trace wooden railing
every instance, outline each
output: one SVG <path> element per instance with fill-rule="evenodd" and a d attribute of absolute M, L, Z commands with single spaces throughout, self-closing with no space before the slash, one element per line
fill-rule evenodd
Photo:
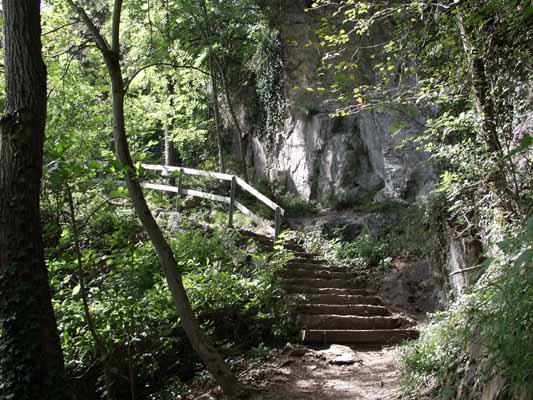
<path fill-rule="evenodd" d="M 178 171 L 177 182 L 177 186 L 173 186 L 164 184 L 147 182 L 142 182 L 141 185 L 144 188 L 176 193 L 179 195 L 187 195 L 224 203 L 228 205 L 228 225 L 233 228 L 233 217 L 235 209 L 239 210 L 257 224 L 261 226 L 277 239 L 281 231 L 281 220 L 285 212 L 283 208 L 278 205 L 242 179 L 236 176 L 222 173 L 192 169 L 188 168 L 148 164 L 140 164 L 144 170 L 158 171 L 163 177 L 167 177 Z M 192 189 L 187 189 L 183 187 L 183 175 L 199 176 L 213 178 L 224 181 L 229 181 L 231 184 L 229 196 L 224 196 Z M 237 186 L 256 198 L 274 211 L 274 228 L 268 222 L 255 214 L 243 204 L 236 199 Z"/>

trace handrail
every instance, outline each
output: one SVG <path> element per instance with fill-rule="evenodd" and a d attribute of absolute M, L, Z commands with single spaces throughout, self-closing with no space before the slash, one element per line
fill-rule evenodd
<path fill-rule="evenodd" d="M 237 183 L 240 187 L 257 198 L 257 199 L 261 201 L 272 209 L 275 210 L 278 208 L 280 208 L 280 212 L 283 217 L 285 210 L 280 207 L 275 203 L 269 199 L 264 195 L 257 190 L 239 177 L 236 177 Z"/>
<path fill-rule="evenodd" d="M 231 181 L 233 176 L 228 174 L 193 169 L 181 167 L 165 166 L 161 165 L 147 164 L 141 164 L 142 169 L 150 170 L 161 171 L 163 175 L 168 175 L 168 172 L 180 172 L 189 175 L 194 175 L 208 177 L 216 178 L 222 180 Z"/>
<path fill-rule="evenodd" d="M 146 170 L 157 171 L 161 172 L 161 176 L 168 176 L 172 172 L 179 172 L 178 183 L 178 187 L 169 185 L 146 182 L 142 182 L 141 186 L 145 188 L 176 193 L 182 195 L 188 195 L 207 199 L 224 203 L 229 205 L 228 222 L 228 226 L 233 226 L 233 213 L 235 208 L 251 218 L 256 223 L 263 226 L 277 239 L 281 230 L 281 218 L 285 214 L 285 210 L 249 184 L 237 176 L 217 172 L 198 170 L 189 168 L 147 164 L 142 163 L 141 167 Z M 181 174 L 208 177 L 231 182 L 231 189 L 230 196 L 222 196 L 201 191 L 183 188 Z M 265 221 L 235 199 L 237 185 L 263 203 L 275 211 L 274 228 L 270 227 Z"/>
<path fill-rule="evenodd" d="M 187 168 L 149 164 L 142 163 L 141 167 L 147 170 L 161 171 L 162 175 L 168 175 L 168 172 L 180 172 L 187 175 L 192 175 L 216 178 L 220 180 L 231 181 L 234 176 L 228 174 Z M 275 211 L 278 208 L 280 208 L 280 212 L 283 217 L 285 210 L 239 177 L 235 176 L 237 183 L 241 188 L 249 193 Z"/>
<path fill-rule="evenodd" d="M 141 187 L 151 189 L 170 192 L 176 193 L 184 195 L 189 195 L 195 197 L 199 197 L 228 204 L 230 203 L 230 197 L 227 197 L 209 193 L 196 190 L 180 188 L 168 185 L 149 183 L 151 182 L 140 182 Z"/>

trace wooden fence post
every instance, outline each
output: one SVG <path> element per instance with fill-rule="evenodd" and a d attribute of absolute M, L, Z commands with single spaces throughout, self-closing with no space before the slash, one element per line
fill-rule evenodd
<path fill-rule="evenodd" d="M 180 173 L 178 177 L 178 195 L 180 196 L 182 195 L 183 183 L 183 176 L 184 172 L 183 169 L 180 168 L 179 173 Z"/>
<path fill-rule="evenodd" d="M 231 181 L 230 198 L 229 208 L 228 215 L 228 225 L 229 227 L 233 227 L 233 217 L 235 205 L 236 188 L 237 184 L 236 178 L 237 177 L 233 176 Z"/>
<path fill-rule="evenodd" d="M 279 235 L 281 232 L 281 211 L 279 205 L 275 210 L 275 224 L 274 241 L 276 241 L 278 239 Z"/>

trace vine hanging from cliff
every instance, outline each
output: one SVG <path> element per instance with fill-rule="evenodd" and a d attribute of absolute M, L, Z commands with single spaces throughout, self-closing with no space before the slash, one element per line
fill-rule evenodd
<path fill-rule="evenodd" d="M 283 74 L 282 46 L 278 31 L 266 28 L 258 31 L 261 37 L 255 53 L 250 60 L 247 67 L 253 72 L 256 78 L 256 91 L 259 99 L 260 111 L 260 118 L 261 130 L 269 137 L 273 137 L 274 132 L 282 125 L 286 106 L 283 90 L 284 83 Z"/>

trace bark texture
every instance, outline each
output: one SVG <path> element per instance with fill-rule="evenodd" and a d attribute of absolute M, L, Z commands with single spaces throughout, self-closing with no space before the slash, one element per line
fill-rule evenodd
<path fill-rule="evenodd" d="M 178 166 L 178 154 L 174 144 L 171 137 L 171 124 L 167 123 L 164 128 L 164 162 L 166 166 Z"/>
<path fill-rule="evenodd" d="M 0 399 L 66 399 L 63 360 L 51 299 L 46 266 L 44 260 L 39 207 L 42 170 L 42 158 L 46 113 L 46 70 L 41 56 L 40 0 L 3 0 L 6 95 L 6 112 L 0 121 L 0 352 Z"/>
<path fill-rule="evenodd" d="M 170 115 L 164 125 L 164 150 L 163 148 L 164 164 L 166 166 L 170 166 L 174 167 L 181 164 L 179 154 L 173 141 L 172 137 L 173 123 L 174 118 Z M 169 81 L 168 88 L 169 95 L 175 95 L 174 86 L 171 82 L 171 77 L 167 75 L 167 80 Z M 176 181 L 175 177 L 170 177 L 169 182 L 170 186 L 176 186 Z M 173 193 L 169 193 L 169 197 L 173 197 L 176 195 Z M 171 106 L 173 106 L 173 102 L 171 100 Z"/>
<path fill-rule="evenodd" d="M 172 295 L 173 300 L 181 320 L 182 326 L 192 346 L 204 363 L 208 370 L 222 387 L 227 396 L 236 397 L 245 393 L 234 374 L 229 369 L 221 356 L 203 333 L 195 317 L 185 290 L 176 260 L 169 244 L 163 234 L 148 206 L 135 171 L 134 165 L 130 152 L 126 134 L 124 105 L 125 95 L 125 86 L 120 63 L 120 49 L 119 38 L 120 16 L 122 0 L 115 0 L 112 30 L 112 42 L 110 46 L 91 21 L 86 12 L 72 0 L 66 0 L 82 18 L 93 35 L 95 42 L 103 56 L 110 76 L 112 91 L 113 130 L 116 155 L 118 160 L 126 169 L 126 184 L 135 210 L 155 249 Z"/>

